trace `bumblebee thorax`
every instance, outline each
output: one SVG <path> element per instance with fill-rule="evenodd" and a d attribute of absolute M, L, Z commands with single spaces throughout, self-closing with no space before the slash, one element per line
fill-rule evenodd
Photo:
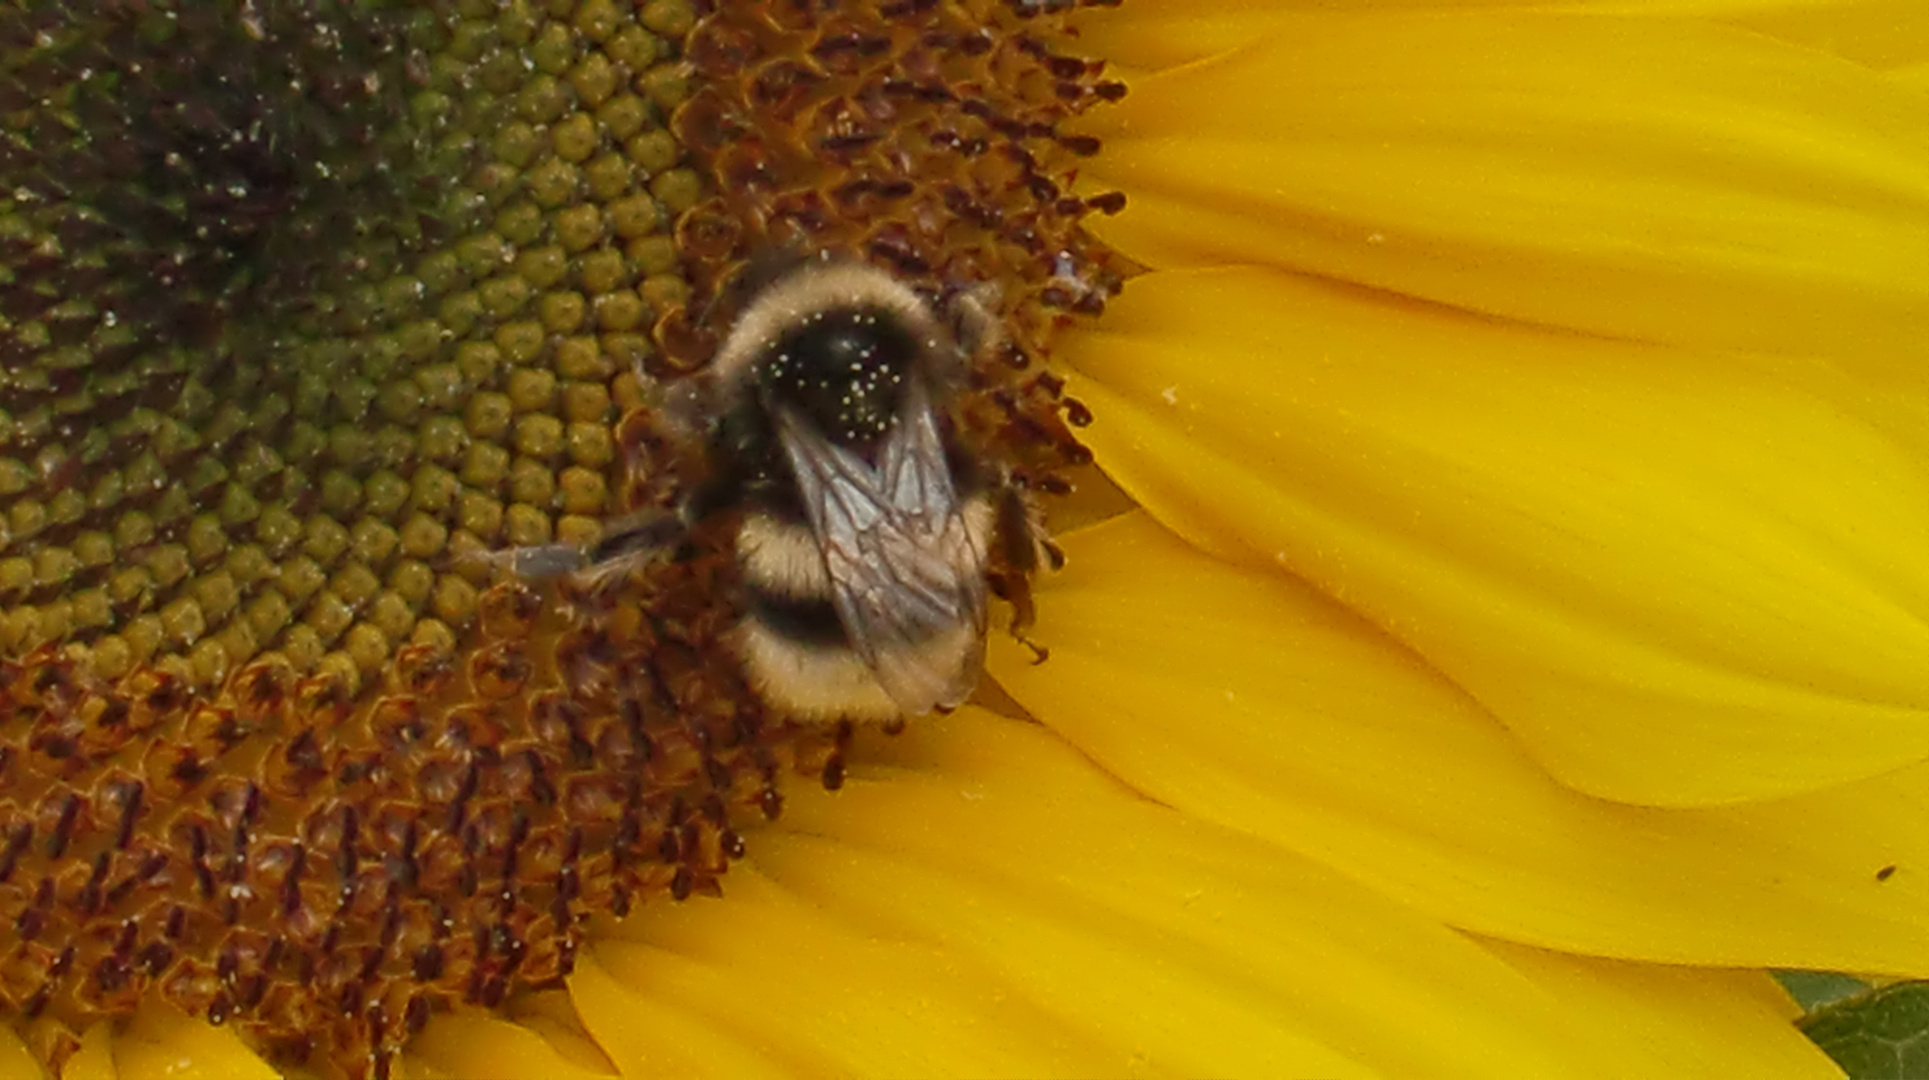
<path fill-rule="evenodd" d="M 818 310 L 791 326 L 768 347 L 757 378 L 771 405 L 792 408 L 833 443 L 860 448 L 876 442 L 889 430 L 899 410 L 910 377 L 925 346 L 893 313 L 872 306 Z"/>

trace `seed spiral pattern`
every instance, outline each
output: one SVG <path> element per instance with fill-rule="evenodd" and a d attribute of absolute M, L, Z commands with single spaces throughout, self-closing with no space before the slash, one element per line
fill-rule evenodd
<path fill-rule="evenodd" d="M 0 1009 L 56 1069 L 87 1026 L 154 997 L 239 1030 L 273 1059 L 326 1075 L 382 1075 L 411 1032 L 456 1003 L 489 1004 L 566 978 L 590 917 L 718 891 L 750 823 L 781 812 L 783 777 L 839 782 L 842 737 L 765 718 L 720 640 L 734 620 L 728 520 L 693 538 L 696 556 L 633 578 L 541 586 L 510 580 L 486 553 L 519 544 L 591 540 L 609 513 L 670 500 L 689 461 L 650 408 L 651 382 L 700 368 L 762 252 L 834 250 L 884 262 L 939 299 L 990 283 L 1010 338 L 974 378 L 960 422 L 1045 492 L 1085 458 L 1071 431 L 1086 416 L 1041 364 L 1058 325 L 1096 313 L 1127 271 L 1078 226 L 1119 201 L 1070 194 L 1079 159 L 1097 150 L 1070 123 L 1123 90 L 1071 50 L 1071 4 L 922 0 L 883 3 L 465 0 L 384 4 L 94 1 L 0 13 L 0 266 L 0 918 Z"/>

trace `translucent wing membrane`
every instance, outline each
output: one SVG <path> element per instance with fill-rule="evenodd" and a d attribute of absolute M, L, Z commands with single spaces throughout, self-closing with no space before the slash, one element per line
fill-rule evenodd
<path fill-rule="evenodd" d="M 905 713 L 915 715 L 960 704 L 976 685 L 982 668 L 986 619 L 985 554 L 967 528 L 928 397 L 915 383 L 873 467 L 849 449 L 836 445 L 785 408 L 776 410 L 777 427 L 817 540 L 823 550 L 835 607 L 853 644 L 889 696 Z"/>

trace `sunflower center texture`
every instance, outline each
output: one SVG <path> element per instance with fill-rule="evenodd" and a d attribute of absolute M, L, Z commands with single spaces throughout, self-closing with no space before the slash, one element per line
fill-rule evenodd
<path fill-rule="evenodd" d="M 1055 326 L 1097 314 L 1125 271 L 1078 224 L 1118 201 L 1071 194 L 1078 159 L 1098 150 L 1065 124 L 1123 89 L 1070 49 L 1071 4 L 458 0 L 416 3 L 82 2 L 0 12 L 0 793 L 0 1014 L 57 1070 L 88 1026 L 155 998 L 240 1031 L 267 1056 L 329 1076 L 383 1075 L 398 1047 L 436 1013 L 564 979 L 591 916 L 708 893 L 746 844 L 733 820 L 776 815 L 784 775 L 835 776 L 837 736 L 768 720 L 719 642 L 732 622 L 724 541 L 647 579 L 589 591 L 510 580 L 486 554 L 519 545 L 594 541 L 605 517 L 675 497 L 646 386 L 705 364 L 742 285 L 766 253 L 832 250 L 887 266 L 935 298 L 989 283 L 1008 336 L 958 404 L 959 423 L 1047 492 L 1083 457 L 1044 359 Z"/>

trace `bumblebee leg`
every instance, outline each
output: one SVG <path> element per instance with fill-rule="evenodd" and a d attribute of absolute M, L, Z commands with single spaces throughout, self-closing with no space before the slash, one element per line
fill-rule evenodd
<path fill-rule="evenodd" d="M 557 543 L 517 547 L 478 553 L 475 557 L 500 572 L 528 582 L 543 582 L 552 581 L 574 574 L 588 565 L 588 557 L 581 547 Z"/>
<path fill-rule="evenodd" d="M 618 517 L 605 523 L 603 536 L 588 552 L 586 563 L 602 563 L 629 556 L 654 556 L 672 551 L 684 538 L 691 528 L 679 514 L 652 508 Z"/>
<path fill-rule="evenodd" d="M 996 534 L 999 540 L 998 563 L 1001 570 L 1029 576 L 1050 559 L 1041 544 L 1042 526 L 1039 512 L 1023 486 L 1008 478 L 1001 486 L 996 523 Z"/>
<path fill-rule="evenodd" d="M 1028 648 L 1032 652 L 1034 657 L 1032 662 L 1033 666 L 1043 665 L 1050 657 L 1050 647 L 1040 645 L 1022 634 L 1014 634 L 1017 641 Z"/>
<path fill-rule="evenodd" d="M 1006 336 L 1004 327 L 997 314 L 1002 292 L 995 283 L 982 282 L 957 292 L 946 307 L 960 360 L 966 362 L 1004 344 Z"/>
<path fill-rule="evenodd" d="M 1042 567 L 1054 571 L 1062 567 L 1064 560 L 1062 551 L 1046 537 L 1041 509 L 1021 482 L 1009 476 L 1001 486 L 996 526 L 997 546 L 994 581 L 998 594 L 1012 604 L 1014 612 L 1008 631 L 1033 651 L 1041 663 L 1049 651 L 1026 639 L 1024 633 L 1035 621 L 1035 608 L 1031 599 L 1030 580 Z"/>
<path fill-rule="evenodd" d="M 1066 558 L 1062 548 L 1050 539 L 1040 534 L 1037 539 L 1045 567 L 1054 572 L 1063 569 Z"/>

